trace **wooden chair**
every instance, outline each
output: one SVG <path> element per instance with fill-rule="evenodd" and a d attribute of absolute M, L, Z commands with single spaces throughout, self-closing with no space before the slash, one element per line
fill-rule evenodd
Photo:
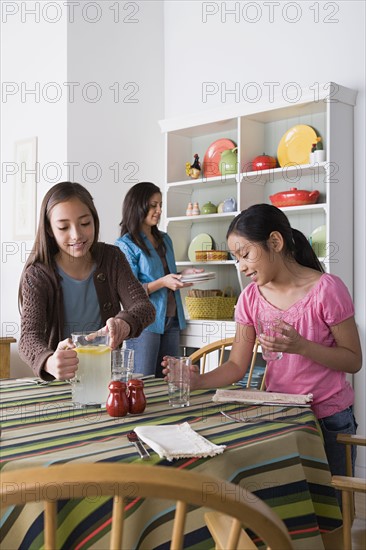
<path fill-rule="evenodd" d="M 337 438 L 337 442 L 345 444 L 346 456 L 346 476 L 340 476 L 336 475 L 332 476 L 332 485 L 342 493 L 342 506 L 343 528 L 343 540 L 344 550 L 352 550 L 352 543 L 351 530 L 354 517 L 354 491 L 359 492 L 366 493 L 366 480 L 362 478 L 357 478 L 352 475 L 352 468 L 351 449 L 352 445 L 357 445 L 366 446 L 366 438 L 362 436 L 346 434 L 338 434 Z"/>
<path fill-rule="evenodd" d="M 176 506 L 171 537 L 171 549 L 178 550 L 183 548 L 184 527 L 189 504 L 214 510 L 231 517 L 230 528 L 226 533 L 225 548 L 235 549 L 243 526 L 248 528 L 274 550 L 291 550 L 293 547 L 285 525 L 269 506 L 251 493 L 239 486 L 214 477 L 169 467 L 129 464 L 103 463 L 88 464 L 78 463 L 45 467 L 31 468 L 2 472 L 0 493 L 2 506 L 23 505 L 32 502 L 45 501 L 44 522 L 45 550 L 56 550 L 57 510 L 57 500 L 70 499 L 70 487 L 72 487 L 72 498 L 85 498 L 87 486 L 98 484 L 98 498 L 106 495 L 113 497 L 113 504 L 110 549 L 116 550 L 123 547 L 124 512 L 126 501 L 131 498 L 131 486 L 135 487 L 133 498 L 144 498 L 165 499 L 176 502 Z M 57 490 L 48 491 L 50 487 Z"/>
<path fill-rule="evenodd" d="M 15 343 L 16 339 L 12 337 L 0 337 L 0 378 L 10 378 L 10 347 L 11 343 Z"/>
<path fill-rule="evenodd" d="M 219 356 L 218 367 L 224 362 L 224 353 L 226 349 L 232 346 L 235 337 L 230 337 L 228 338 L 213 342 L 199 349 L 190 356 L 193 365 L 199 361 L 200 361 L 200 372 L 203 373 L 205 372 L 207 356 L 211 353 L 219 351 Z M 252 360 L 249 369 L 248 377 L 246 385 L 248 389 L 251 385 L 253 374 L 259 346 L 259 342 L 256 340 L 253 350 Z M 265 386 L 265 370 L 259 390 L 263 390 Z"/>

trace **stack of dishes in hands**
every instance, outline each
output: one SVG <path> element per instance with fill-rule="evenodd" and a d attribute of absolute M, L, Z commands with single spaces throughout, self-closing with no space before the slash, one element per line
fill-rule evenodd
<path fill-rule="evenodd" d="M 215 278 L 217 273 L 213 272 L 200 272 L 198 273 L 186 274 L 181 277 L 181 282 L 186 283 L 192 283 L 203 282 L 211 280 Z"/>

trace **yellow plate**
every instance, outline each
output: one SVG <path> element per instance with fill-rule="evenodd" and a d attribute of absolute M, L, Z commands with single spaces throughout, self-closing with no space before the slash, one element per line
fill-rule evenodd
<path fill-rule="evenodd" d="M 313 128 L 307 125 L 296 125 L 288 130 L 282 137 L 278 146 L 277 153 L 278 161 L 281 167 L 288 165 L 300 165 L 309 163 L 309 157 L 311 150 L 312 144 L 316 143 L 317 134 Z"/>

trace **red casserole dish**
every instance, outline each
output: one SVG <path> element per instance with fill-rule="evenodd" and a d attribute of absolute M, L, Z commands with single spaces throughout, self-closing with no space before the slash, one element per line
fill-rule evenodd
<path fill-rule="evenodd" d="M 290 190 L 277 193 L 269 197 L 273 205 L 279 207 L 292 206 L 296 206 L 312 204 L 316 203 L 319 197 L 320 193 L 318 190 L 311 191 L 303 190 L 299 190 L 296 188 L 290 188 Z"/>

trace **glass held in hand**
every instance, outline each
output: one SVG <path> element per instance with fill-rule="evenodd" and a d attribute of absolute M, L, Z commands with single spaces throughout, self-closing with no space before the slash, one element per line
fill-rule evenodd
<path fill-rule="evenodd" d="M 190 375 L 191 359 L 188 357 L 179 357 L 169 356 L 167 359 L 167 366 L 169 371 L 167 376 L 169 400 L 171 407 L 175 408 L 189 406 L 190 394 Z"/>
<path fill-rule="evenodd" d="M 268 336 L 275 337 L 279 335 L 278 325 L 281 319 L 277 318 L 269 318 L 259 317 L 257 321 L 258 334 Z M 265 361 L 269 361 L 278 360 L 283 357 L 283 353 L 278 351 L 273 351 L 269 350 L 262 346 L 262 356 Z"/>

